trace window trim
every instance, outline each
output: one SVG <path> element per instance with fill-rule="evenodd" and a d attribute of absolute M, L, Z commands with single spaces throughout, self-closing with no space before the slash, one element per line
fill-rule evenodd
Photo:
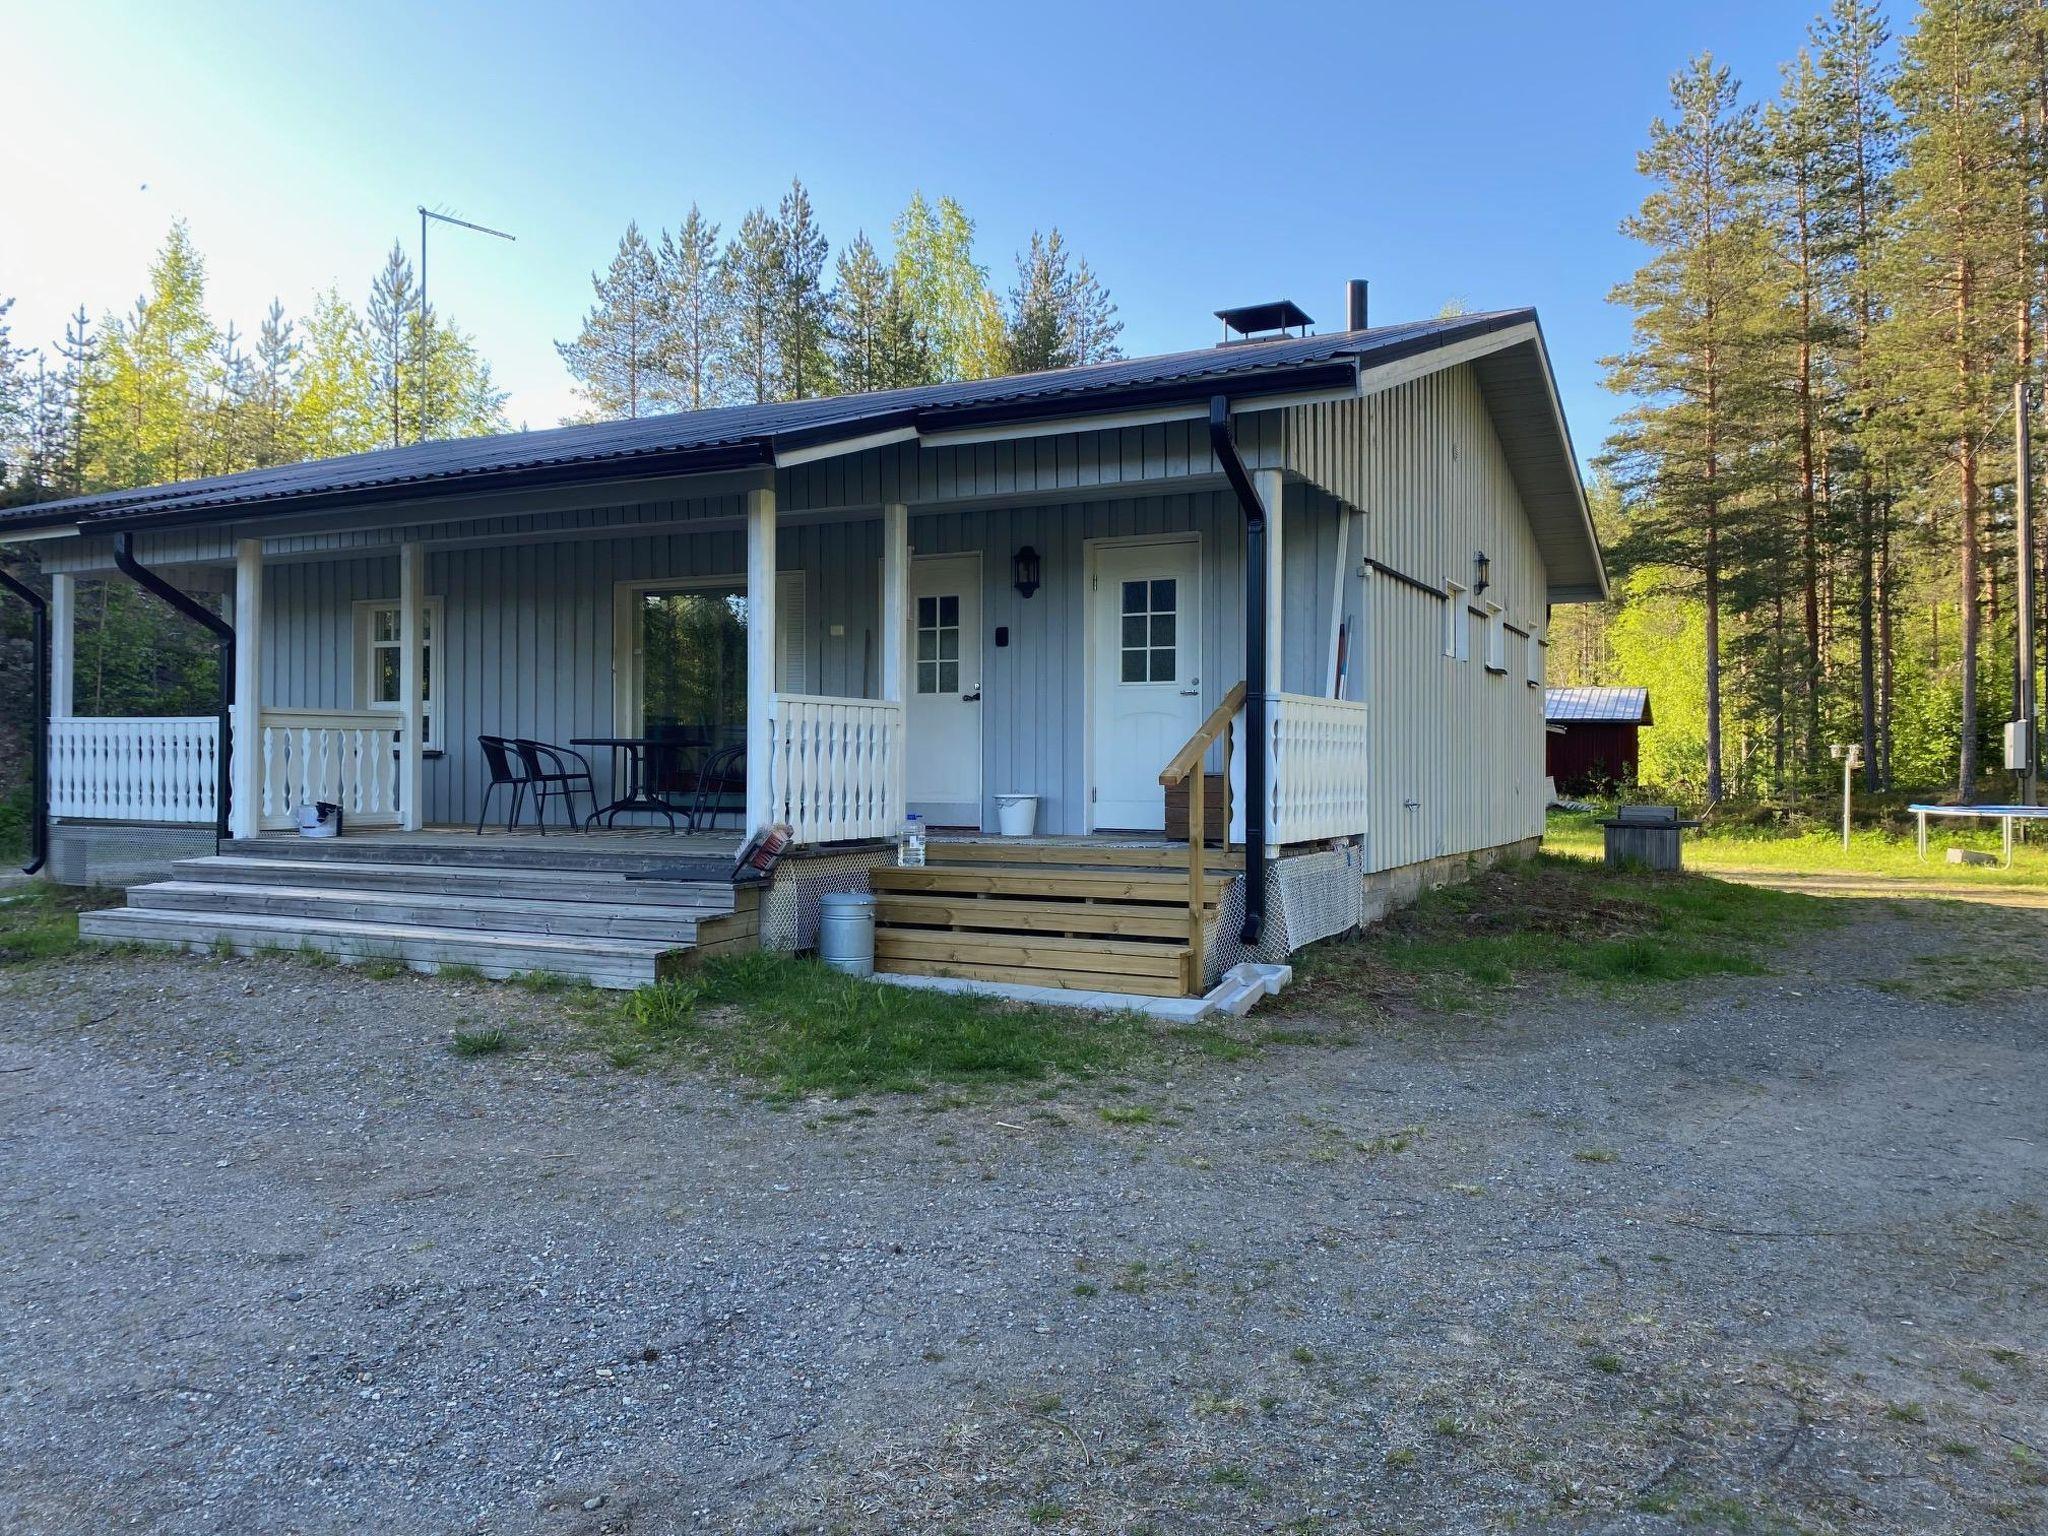
<path fill-rule="evenodd" d="M 1503 606 L 1488 601 L 1482 603 L 1486 625 L 1486 669 L 1491 675 L 1506 676 L 1505 619 Z"/>
<path fill-rule="evenodd" d="M 375 675 L 374 651 L 382 645 L 397 642 L 377 642 L 373 640 L 374 618 L 376 611 L 401 608 L 400 598 L 357 599 L 351 604 L 354 633 L 352 695 L 356 709 L 403 713 L 401 701 L 381 702 L 371 699 L 372 681 Z M 422 602 L 428 637 L 423 643 L 423 651 L 430 655 L 445 639 L 444 598 L 430 595 Z M 424 699 L 422 705 L 423 731 L 422 752 L 434 753 L 443 750 L 444 736 L 443 712 Z M 431 689 L 435 673 L 430 664 L 425 677 Z"/>
<path fill-rule="evenodd" d="M 1443 639 L 1443 654 L 1445 658 L 1462 663 L 1469 661 L 1469 623 L 1467 613 L 1466 586 L 1451 579 L 1445 582 L 1446 596 L 1446 627 Z"/>

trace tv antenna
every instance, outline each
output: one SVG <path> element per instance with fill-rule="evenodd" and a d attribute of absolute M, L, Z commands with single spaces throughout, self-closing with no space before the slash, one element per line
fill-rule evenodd
<path fill-rule="evenodd" d="M 427 440 L 430 417 L 430 374 L 427 279 L 428 225 L 431 220 L 517 243 L 514 235 L 418 205 L 417 210 L 421 219 L 419 309 L 421 325 L 420 394 L 419 436 L 421 441 Z"/>

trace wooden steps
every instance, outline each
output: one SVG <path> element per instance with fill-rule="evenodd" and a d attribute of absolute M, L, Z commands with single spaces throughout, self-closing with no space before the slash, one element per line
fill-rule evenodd
<path fill-rule="evenodd" d="M 80 933 L 96 941 L 251 954 L 275 950 L 315 949 L 348 961 L 394 960 L 421 972 L 462 964 L 495 979 L 541 971 L 610 988 L 633 988 L 665 978 L 699 957 L 753 948 L 758 941 L 758 891 L 721 880 L 648 881 L 577 860 L 566 867 L 522 868 L 492 861 L 392 862 L 388 844 L 384 859 L 300 857 L 300 845 L 286 843 L 275 857 L 245 844 L 229 855 L 179 861 L 172 879 L 130 889 L 127 907 L 81 915 Z"/>
<path fill-rule="evenodd" d="M 923 868 L 878 867 L 870 876 L 876 900 L 876 969 L 885 973 L 952 977 L 1128 995 L 1182 996 L 1201 989 L 1190 934 L 1189 852 L 1185 845 L 1108 846 L 1093 843 L 941 841 L 930 845 Z M 1204 860 L 1199 919 L 1210 921 L 1242 858 L 1213 849 Z"/>

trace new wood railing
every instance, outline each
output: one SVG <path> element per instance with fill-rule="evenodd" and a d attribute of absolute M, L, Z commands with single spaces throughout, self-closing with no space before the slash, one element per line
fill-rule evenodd
<path fill-rule="evenodd" d="M 216 717 L 159 717 L 137 718 L 61 717 L 49 722 L 50 813 L 63 818 L 203 824 L 215 821 L 218 779 L 219 727 Z"/>
<path fill-rule="evenodd" d="M 1159 783 L 1167 790 L 1185 781 L 1188 789 L 1188 919 L 1191 990 L 1200 994 L 1205 984 L 1206 786 L 1205 759 L 1212 745 L 1222 742 L 1223 846 L 1227 851 L 1232 814 L 1231 763 L 1236 716 L 1245 698 L 1245 683 L 1236 683 L 1159 775 Z"/>
<path fill-rule="evenodd" d="M 774 815 L 789 825 L 797 842 L 811 843 L 882 838 L 894 835 L 904 820 L 898 765 L 903 750 L 904 706 L 890 701 L 777 693 L 771 699 L 770 799 Z"/>
<path fill-rule="evenodd" d="M 325 802 L 342 806 L 344 826 L 395 826 L 400 824 L 398 745 L 403 729 L 392 712 L 265 709 L 261 712 L 256 747 L 260 787 L 259 824 L 268 830 L 292 827 L 298 805 Z"/>

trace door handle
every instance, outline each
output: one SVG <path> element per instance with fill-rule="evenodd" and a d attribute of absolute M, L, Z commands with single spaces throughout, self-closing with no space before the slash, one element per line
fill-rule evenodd
<path fill-rule="evenodd" d="M 980 702 L 982 695 L 980 689 L 978 688 L 971 692 L 961 694 L 962 702 Z"/>

